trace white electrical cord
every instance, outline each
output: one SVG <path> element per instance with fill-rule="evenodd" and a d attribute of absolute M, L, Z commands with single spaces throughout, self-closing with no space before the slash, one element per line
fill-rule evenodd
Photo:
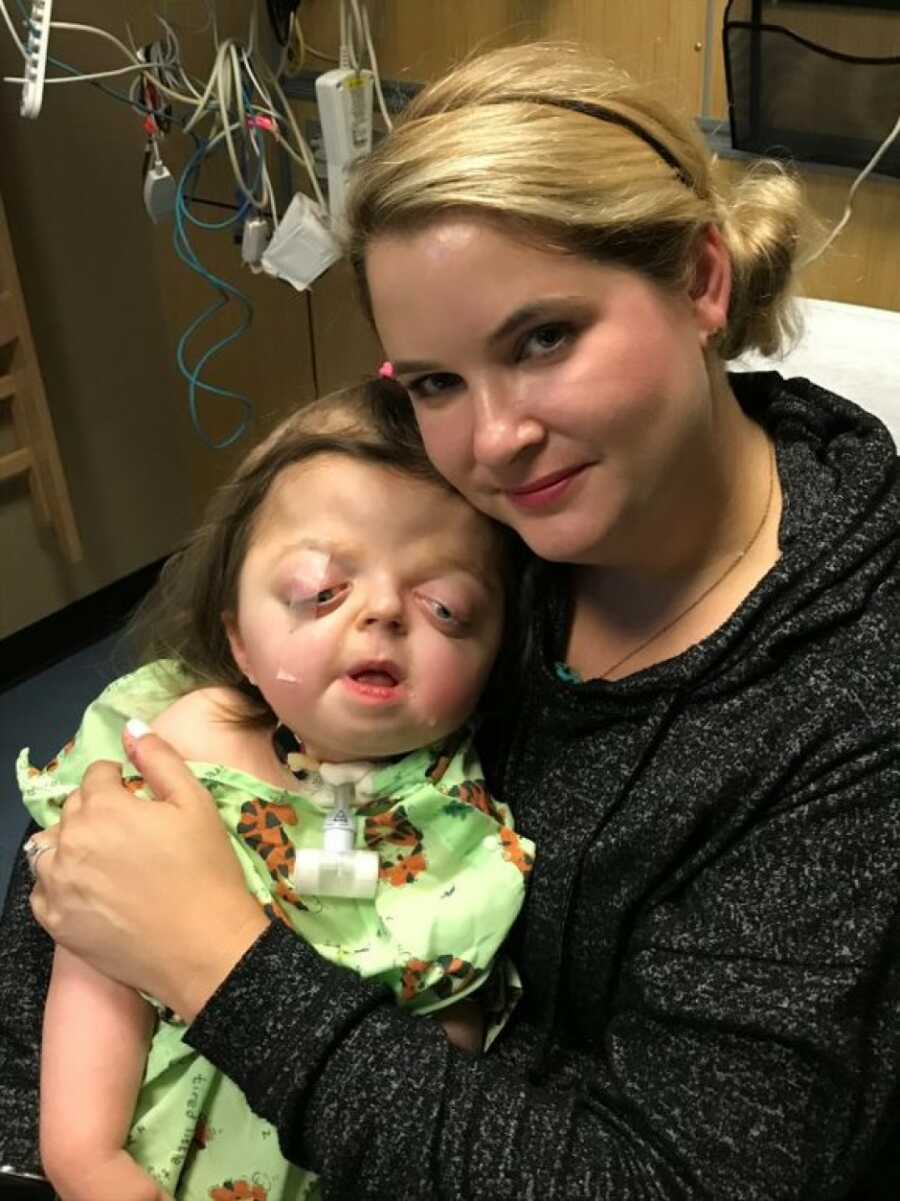
<path fill-rule="evenodd" d="M 849 190 L 843 215 L 838 223 L 818 249 L 799 264 L 799 269 L 803 269 L 822 256 L 844 229 L 849 221 L 852 214 L 852 204 L 857 190 L 900 134 L 900 115 L 892 129 L 854 181 Z"/>
<path fill-rule="evenodd" d="M 384 96 L 378 63 L 372 36 L 367 7 L 364 0 L 341 0 L 340 13 L 340 45 L 339 66 L 350 67 L 358 73 L 363 67 L 363 51 L 364 49 L 368 67 L 372 70 L 374 88 L 382 117 L 388 130 L 393 130 L 393 123 Z"/>
<path fill-rule="evenodd" d="M 393 130 L 393 123 L 389 113 L 383 92 L 379 68 L 370 28 L 367 6 L 363 3 L 362 10 L 362 24 L 369 61 L 373 74 L 373 81 L 381 115 L 389 132 Z M 359 0 L 351 0 L 355 8 Z"/>
<path fill-rule="evenodd" d="M 304 138 L 290 105 L 274 73 L 262 57 L 254 55 L 253 48 L 258 41 L 258 18 L 254 9 L 248 33 L 248 46 L 244 47 L 235 39 L 220 39 L 215 0 L 208 0 L 208 13 L 216 48 L 215 62 L 208 78 L 198 89 L 182 66 L 180 45 L 174 29 L 162 16 L 158 18 L 165 32 L 165 40 L 153 44 L 146 62 L 137 49 L 129 27 L 130 46 L 107 30 L 83 23 L 52 21 L 51 29 L 99 37 L 111 45 L 125 58 L 127 66 L 96 72 L 46 78 L 46 84 L 87 82 L 131 74 L 142 75 L 161 97 L 184 106 L 191 112 L 183 130 L 190 134 L 207 116 L 213 119 L 207 135 L 207 150 L 224 141 L 237 187 L 254 208 L 274 207 L 274 192 L 266 163 L 261 129 L 253 124 L 253 117 L 268 117 L 271 123 L 266 130 L 308 177 L 319 205 L 326 205 L 316 173 L 314 157 Z M 25 57 L 25 48 L 4 0 L 0 0 L 0 14 L 19 52 Z M 254 164 L 248 181 L 241 167 L 236 137 L 241 137 Z M 251 85 L 262 104 L 245 102 L 245 89 Z M 134 81 L 129 96 L 137 106 L 138 79 Z M 14 76 L 7 81 L 19 84 L 24 80 Z M 172 86 L 180 80 L 183 87 Z"/>
<path fill-rule="evenodd" d="M 24 45 L 18 32 L 7 10 L 4 0 L 0 0 L 0 12 L 11 36 L 23 59 L 27 56 Z"/>

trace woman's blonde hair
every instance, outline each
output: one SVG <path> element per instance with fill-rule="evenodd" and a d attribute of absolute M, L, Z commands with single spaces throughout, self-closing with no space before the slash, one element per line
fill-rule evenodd
<path fill-rule="evenodd" d="M 380 234 L 404 234 L 454 210 L 487 216 L 544 248 L 628 266 L 669 287 L 689 287 L 693 279 L 699 234 L 711 224 L 720 230 L 732 258 L 733 286 L 728 321 L 716 344 L 722 357 L 729 360 L 750 347 L 773 354 L 794 326 L 789 298 L 804 208 L 798 183 L 774 163 L 748 173 L 734 188 L 727 185 L 693 122 L 674 112 L 654 92 L 604 61 L 574 46 L 540 43 L 494 50 L 465 62 L 415 97 L 393 131 L 358 168 L 347 210 L 347 250 L 368 306 L 364 256 L 368 243 Z"/>

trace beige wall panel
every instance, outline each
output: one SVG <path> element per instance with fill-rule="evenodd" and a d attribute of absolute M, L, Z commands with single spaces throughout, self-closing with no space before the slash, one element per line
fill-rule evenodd
<path fill-rule="evenodd" d="M 825 255 L 810 266 L 802 276 L 800 292 L 807 296 L 900 311 L 900 273 L 896 270 L 900 257 L 900 185 L 888 180 L 868 179 L 856 194 L 851 221 Z M 841 217 L 852 178 L 851 173 L 816 170 L 801 173 L 808 202 L 821 221 L 826 235 Z M 725 159 L 721 164 L 730 179 L 737 180 L 746 169 L 746 161 Z"/>
<path fill-rule="evenodd" d="M 139 125 L 126 109 L 91 89 L 46 91 L 44 111 L 36 122 L 18 118 L 19 90 L 6 84 L 0 92 L 0 178 L 14 247 L 51 412 L 85 550 L 83 563 L 66 565 L 51 535 L 37 530 L 24 488 L 7 486 L 0 495 L 0 554 L 5 565 L 0 586 L 0 636 L 6 635 L 166 553 L 185 528 L 190 511 L 183 448 L 174 441 L 175 378 L 156 296 L 151 228 L 140 202 L 141 135 Z M 4 74 L 16 74 L 15 51 L 5 34 L 0 40 L 0 68 Z M 95 68 L 109 64 L 90 42 L 77 60 Z M 83 4 L 84 20 L 97 15 L 98 5 Z"/>
<path fill-rule="evenodd" d="M 356 289 L 349 266 L 342 262 L 334 267 L 314 285 L 312 292 L 313 328 L 316 352 L 317 376 L 320 394 L 357 382 L 375 372 L 384 358 L 379 342 L 358 301 Z"/>
<path fill-rule="evenodd" d="M 699 105 L 705 26 L 705 0 L 609 0 L 605 4 L 592 0 L 467 0 L 463 3 L 449 3 L 445 0 L 375 0 L 369 5 L 381 71 L 385 77 L 422 81 L 431 79 L 474 50 L 540 38 L 573 40 L 588 44 L 642 78 L 654 78 L 682 95 L 686 103 Z M 307 0 L 301 10 L 304 31 L 314 48 L 336 54 L 338 42 L 338 6 L 331 0 Z"/>
<path fill-rule="evenodd" d="M 29 123 L 18 118 L 19 89 L 5 84 L 0 92 L 0 181 L 52 415 L 85 549 L 84 562 L 66 566 L 51 537 L 36 529 L 26 489 L 9 483 L 0 492 L 0 638 L 167 554 L 182 538 L 212 487 L 251 443 L 221 455 L 205 448 L 191 432 L 187 415 L 187 387 L 173 365 L 176 338 L 212 295 L 175 258 L 168 227 L 153 228 L 143 209 L 140 186 L 144 139 L 139 116 L 84 83 L 47 87 L 42 115 Z M 201 235 L 196 242 L 199 253 L 251 296 L 257 305 L 252 332 L 209 366 L 211 379 L 248 392 L 257 404 L 257 431 L 267 430 L 279 415 L 314 393 L 306 298 L 280 283 L 244 272 L 228 235 Z M 206 66 L 212 54 L 205 0 L 132 0 L 120 7 L 105 0 L 57 0 L 53 13 L 58 19 L 100 24 L 122 37 L 129 20 L 139 41 L 158 35 L 152 13 L 159 11 L 180 25 L 186 57 L 197 70 Z M 53 53 L 90 71 L 118 65 L 115 51 L 96 38 L 72 34 L 54 38 Z M 243 32 L 250 7 L 246 0 L 218 1 L 222 33 Z M 15 75 L 18 56 L 4 28 L 0 28 L 0 71 Z M 191 143 L 173 134 L 164 155 L 175 173 Z M 233 186 L 223 182 L 217 199 L 233 200 Z"/>

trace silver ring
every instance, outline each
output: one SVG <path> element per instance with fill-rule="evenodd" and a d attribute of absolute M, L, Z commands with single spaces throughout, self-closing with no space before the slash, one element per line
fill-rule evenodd
<path fill-rule="evenodd" d="M 27 840 L 23 847 L 23 850 L 27 860 L 29 870 L 34 880 L 37 877 L 36 864 L 41 855 L 48 851 L 53 849 L 49 843 L 39 842 L 35 836 Z"/>

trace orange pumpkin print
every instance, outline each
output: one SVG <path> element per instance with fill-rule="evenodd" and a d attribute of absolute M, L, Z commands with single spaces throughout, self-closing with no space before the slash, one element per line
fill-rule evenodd
<path fill-rule="evenodd" d="M 258 798 L 254 798 L 241 805 L 241 817 L 236 828 L 237 835 L 263 859 L 268 872 L 275 884 L 275 891 L 277 898 L 301 908 L 306 908 L 293 888 L 293 876 L 295 864 L 295 848 L 283 827 L 297 823 L 297 814 L 291 805 L 268 802 Z M 286 921 L 283 915 L 277 911 L 277 907 L 264 906 L 265 912 Z"/>
<path fill-rule="evenodd" d="M 411 883 L 427 869 L 427 862 L 422 846 L 422 832 L 410 821 L 402 804 L 381 813 L 366 817 L 364 825 L 364 839 L 369 849 L 378 851 L 380 859 L 379 878 L 396 887 Z"/>
<path fill-rule="evenodd" d="M 237 833 L 247 845 L 262 858 L 270 875 L 276 880 L 292 878 L 295 856 L 294 848 L 283 826 L 296 824 L 298 818 L 291 805 L 268 802 L 258 798 L 254 798 L 241 805 L 241 817 L 237 827 Z"/>
<path fill-rule="evenodd" d="M 426 771 L 426 776 L 432 783 L 437 784 L 442 778 L 462 744 L 468 736 L 468 732 L 463 728 L 448 737 L 442 744 L 431 752 L 431 761 Z"/>
<path fill-rule="evenodd" d="M 436 966 L 441 970 L 442 976 L 426 990 L 438 998 L 447 999 L 470 983 L 475 974 L 475 969 L 471 963 L 452 955 L 443 955 L 432 961 L 412 959 L 405 964 L 401 979 L 401 1001 L 410 1002 L 420 993 L 425 991 L 424 982 L 426 975 Z"/>
<path fill-rule="evenodd" d="M 488 791 L 484 780 L 466 780 L 461 784 L 456 792 L 459 800 L 472 806 L 502 825 L 503 820 Z"/>
<path fill-rule="evenodd" d="M 416 959 L 411 959 L 404 966 L 401 981 L 401 1000 L 407 1002 L 411 1001 L 420 989 L 425 975 L 431 966 L 431 961 L 424 961 Z"/>
<path fill-rule="evenodd" d="M 499 833 L 502 848 L 503 858 L 514 865 L 523 875 L 527 875 L 532 869 L 534 861 L 533 856 L 524 849 L 520 840 L 513 830 L 503 826 Z"/>
<path fill-rule="evenodd" d="M 262 1186 L 253 1184 L 249 1181 L 243 1180 L 233 1181 L 229 1180 L 224 1182 L 222 1186 L 210 1189 L 209 1196 L 212 1201 L 268 1201 L 268 1192 Z"/>

